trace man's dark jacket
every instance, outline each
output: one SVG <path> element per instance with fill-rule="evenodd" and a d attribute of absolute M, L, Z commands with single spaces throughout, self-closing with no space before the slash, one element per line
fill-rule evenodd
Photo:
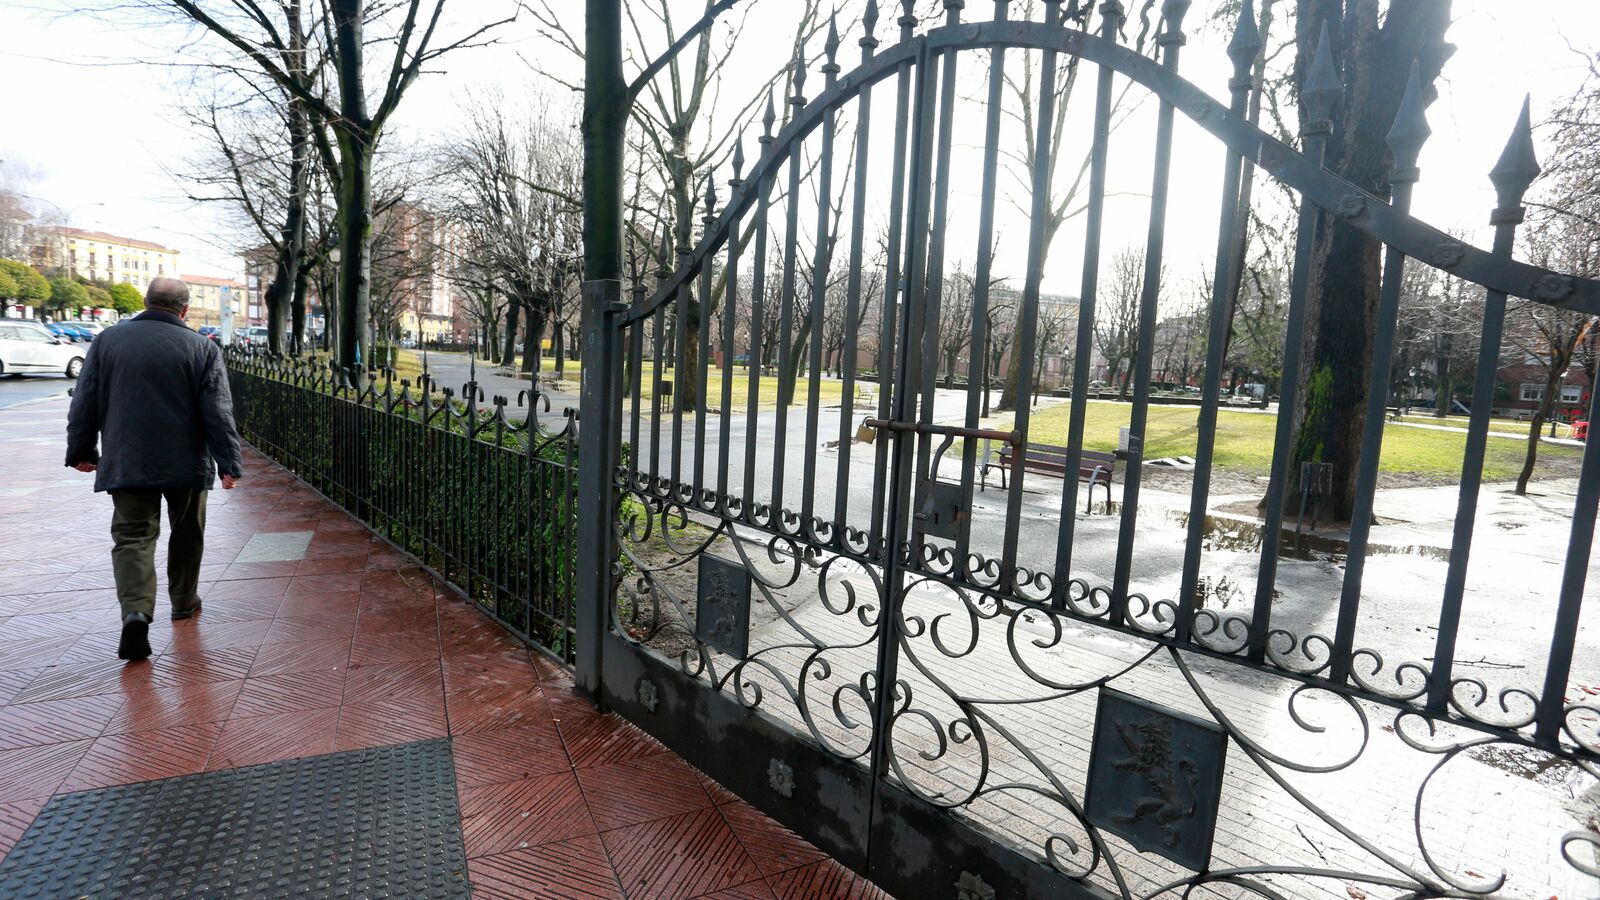
<path fill-rule="evenodd" d="M 97 462 L 95 491 L 113 491 L 126 488 L 212 489 L 216 473 L 242 477 L 240 440 L 235 426 L 226 371 L 218 346 L 187 327 L 176 314 L 150 309 L 133 319 L 104 330 L 90 346 L 68 415 L 66 466 Z M 96 449 L 97 437 L 103 444 L 103 457 Z"/>

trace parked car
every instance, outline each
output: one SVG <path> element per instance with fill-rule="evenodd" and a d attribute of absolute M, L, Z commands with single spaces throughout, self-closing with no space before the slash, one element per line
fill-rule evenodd
<path fill-rule="evenodd" d="M 96 320 L 75 320 L 65 324 L 69 324 L 81 330 L 86 331 L 93 336 L 97 336 L 110 326 L 104 322 Z"/>
<path fill-rule="evenodd" d="M 89 343 L 92 339 L 92 335 L 84 330 L 75 327 L 70 323 L 59 323 L 48 323 L 44 327 L 54 336 L 70 342 L 81 343 Z"/>
<path fill-rule="evenodd" d="M 31 322 L 11 320 L 0 320 L 0 374 L 49 373 L 61 373 L 72 379 L 78 378 L 88 347 L 55 336 L 44 326 Z"/>
<path fill-rule="evenodd" d="M 220 326 L 210 325 L 199 326 L 198 333 L 216 343 L 220 345 L 222 338 L 222 330 Z"/>
<path fill-rule="evenodd" d="M 264 326 L 253 326 L 245 329 L 241 332 L 236 332 L 244 343 L 261 347 L 266 347 L 269 343 L 269 329 Z"/>

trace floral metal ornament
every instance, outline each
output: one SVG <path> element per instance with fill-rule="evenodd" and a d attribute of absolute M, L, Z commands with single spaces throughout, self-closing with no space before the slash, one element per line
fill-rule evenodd
<path fill-rule="evenodd" d="M 775 792 L 786 798 L 793 798 L 796 784 L 792 767 L 778 759 L 773 759 L 769 761 L 768 772 L 769 784 Z"/>
<path fill-rule="evenodd" d="M 956 892 L 957 900 L 996 900 L 996 890 L 977 874 L 969 871 L 963 871 L 956 883 Z"/>

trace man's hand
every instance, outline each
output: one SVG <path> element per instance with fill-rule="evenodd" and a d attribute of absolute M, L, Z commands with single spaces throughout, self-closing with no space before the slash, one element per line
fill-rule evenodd
<path fill-rule="evenodd" d="M 230 490 L 234 489 L 239 479 L 235 476 L 223 474 L 221 479 L 224 490 Z"/>
<path fill-rule="evenodd" d="M 80 462 L 73 467 L 78 471 L 84 473 L 94 473 L 97 468 L 96 464 L 92 462 Z"/>

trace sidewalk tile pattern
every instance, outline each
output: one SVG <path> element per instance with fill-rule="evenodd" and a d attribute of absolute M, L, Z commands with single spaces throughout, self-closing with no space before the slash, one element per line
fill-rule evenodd
<path fill-rule="evenodd" d="M 200 616 L 170 623 L 166 597 L 159 598 L 150 661 L 126 665 L 114 658 L 119 620 L 109 564 L 110 502 L 59 461 L 65 405 L 54 401 L 0 412 L 0 450 L 8 461 L 9 492 L 0 512 L 0 747 L 0 857 L 4 857 L 54 796 L 81 804 L 81 792 L 209 773 L 264 771 L 287 760 L 328 759 L 327 754 L 447 739 L 453 761 L 467 871 L 477 898 L 646 898 L 737 897 L 874 900 L 886 895 L 693 769 L 641 730 L 577 697 L 565 669 L 521 647 L 498 626 L 337 508 L 265 458 L 247 450 L 247 477 L 236 491 L 211 493 Z M 82 878 L 83 894 L 115 895 L 91 868 L 80 864 L 54 876 Z M 265 537 L 253 545 L 293 559 L 239 560 L 258 535 L 307 534 L 310 539 Z M 385 846 L 360 851 L 378 860 Z"/>

